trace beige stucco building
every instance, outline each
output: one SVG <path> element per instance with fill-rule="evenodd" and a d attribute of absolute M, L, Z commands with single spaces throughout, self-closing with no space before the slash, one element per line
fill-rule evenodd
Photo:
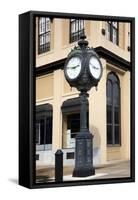
<path fill-rule="evenodd" d="M 103 66 L 103 74 L 98 86 L 98 90 L 92 88 L 89 92 L 88 126 L 90 131 L 94 136 L 93 142 L 94 166 L 108 163 L 108 161 L 117 160 L 130 160 L 130 74 L 130 23 L 119 22 L 64 19 L 56 18 L 50 19 L 41 17 L 36 19 L 36 103 L 36 143 L 37 165 L 54 165 L 54 155 L 57 149 L 62 149 L 64 153 L 64 165 L 70 165 L 74 164 L 75 136 L 79 129 L 79 111 L 80 107 L 78 95 L 79 93 L 75 88 L 71 88 L 65 79 L 63 70 L 66 57 L 71 50 L 77 43 L 79 37 L 84 30 L 90 47 L 93 47 L 99 55 Z"/>

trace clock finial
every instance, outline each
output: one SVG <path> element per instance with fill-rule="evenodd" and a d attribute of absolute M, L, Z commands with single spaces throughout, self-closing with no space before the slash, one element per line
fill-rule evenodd
<path fill-rule="evenodd" d="M 80 37 L 81 40 L 85 40 L 86 38 L 86 36 L 84 32 L 83 33 Z"/>
<path fill-rule="evenodd" d="M 86 36 L 84 32 L 83 33 L 80 37 L 80 39 L 78 43 L 78 44 L 80 47 L 81 48 L 86 48 L 88 45 L 89 44 L 87 40 L 85 40 L 86 38 Z"/>

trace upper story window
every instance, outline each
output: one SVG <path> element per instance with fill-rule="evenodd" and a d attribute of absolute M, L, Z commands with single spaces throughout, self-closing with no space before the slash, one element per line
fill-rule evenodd
<path fill-rule="evenodd" d="M 50 43 L 51 27 L 50 18 L 43 17 L 39 17 L 38 24 L 38 54 L 40 54 L 46 52 L 50 50 Z"/>
<path fill-rule="evenodd" d="M 74 42 L 80 39 L 80 37 L 84 32 L 84 20 L 80 19 L 71 19 L 70 22 L 70 43 Z"/>
<path fill-rule="evenodd" d="M 119 43 L 119 26 L 118 22 L 109 21 L 105 24 L 107 24 L 106 33 L 108 41 L 109 40 L 115 44 L 118 45 Z"/>

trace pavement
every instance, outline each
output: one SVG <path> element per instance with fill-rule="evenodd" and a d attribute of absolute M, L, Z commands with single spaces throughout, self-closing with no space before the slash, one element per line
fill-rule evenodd
<path fill-rule="evenodd" d="M 126 160 L 128 161 L 111 161 L 104 165 L 98 166 L 95 169 L 95 175 L 81 178 L 79 177 L 72 177 L 72 173 L 74 168 L 74 166 L 72 166 L 64 167 L 63 172 L 64 176 L 63 177 L 63 181 L 69 181 L 84 180 L 99 179 L 116 178 L 130 177 L 130 161 Z M 36 174 L 37 179 L 36 181 L 37 183 L 48 182 L 54 182 L 54 176 L 55 171 L 54 166 L 44 166 L 42 167 L 38 167 Z"/>

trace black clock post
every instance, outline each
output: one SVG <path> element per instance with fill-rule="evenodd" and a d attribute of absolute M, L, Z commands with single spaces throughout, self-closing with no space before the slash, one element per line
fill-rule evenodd
<path fill-rule="evenodd" d="M 93 86 L 97 86 L 100 79 L 102 75 L 102 65 L 98 56 L 94 50 L 93 48 L 88 47 L 88 42 L 85 35 L 83 35 L 78 43 L 78 46 L 73 49 L 69 54 L 66 61 L 64 71 L 66 80 L 67 80 L 70 85 L 71 86 L 76 87 L 80 92 L 79 97 L 80 95 L 80 132 L 77 134 L 75 142 L 75 167 L 73 173 L 73 177 L 85 177 L 90 176 L 95 174 L 95 170 L 93 166 L 93 137 L 92 133 L 89 132 L 87 125 L 87 116 L 88 98 L 89 94 L 87 93 Z M 80 66 L 74 63 L 70 66 L 70 60 L 76 58 L 80 58 L 81 62 Z M 76 71 L 77 66 L 81 68 L 79 73 L 75 78 L 71 78 L 70 74 L 75 73 Z M 93 57 L 96 61 L 90 65 L 90 61 Z M 98 65 L 95 64 L 97 61 Z M 94 70 L 94 74 L 92 74 L 92 73 Z M 70 71 L 67 70 L 71 70 L 71 73 L 70 72 Z"/>
<path fill-rule="evenodd" d="M 81 107 L 80 110 L 80 132 L 76 137 L 75 162 L 75 167 L 73 172 L 73 176 L 76 177 L 84 177 L 88 176 L 93 175 L 95 174 L 95 170 L 93 166 L 93 147 L 92 149 L 93 143 L 93 136 L 89 131 L 87 125 L 87 113 L 88 99 L 88 94 L 86 91 L 82 91 L 84 92 L 81 92 L 79 96 L 80 96 Z"/>

